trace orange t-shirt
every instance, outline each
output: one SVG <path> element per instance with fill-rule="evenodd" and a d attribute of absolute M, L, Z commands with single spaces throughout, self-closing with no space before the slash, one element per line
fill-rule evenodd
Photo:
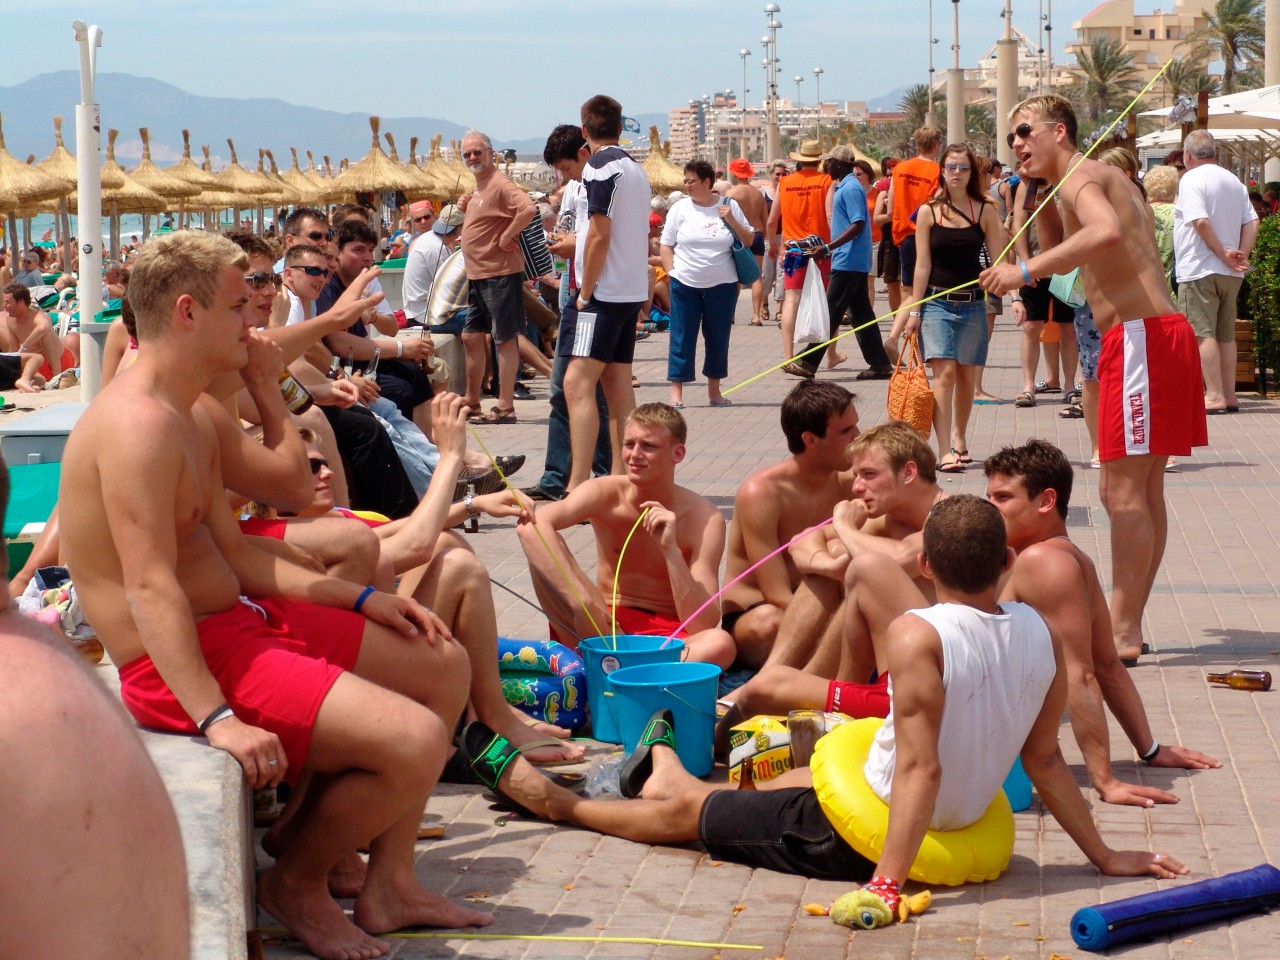
<path fill-rule="evenodd" d="M 781 229 L 784 242 L 801 239 L 811 234 L 816 234 L 826 242 L 831 239 L 829 222 L 826 211 L 826 196 L 832 182 L 832 177 L 813 168 L 803 168 L 781 179 L 778 185 L 778 195 L 781 206 Z"/>
<path fill-rule="evenodd" d="M 897 164 L 892 173 L 893 208 L 892 213 L 892 234 L 894 245 L 901 244 L 904 239 L 915 232 L 915 227 L 910 218 L 921 205 L 933 195 L 939 184 L 940 168 L 937 162 L 921 157 L 916 157 Z"/>

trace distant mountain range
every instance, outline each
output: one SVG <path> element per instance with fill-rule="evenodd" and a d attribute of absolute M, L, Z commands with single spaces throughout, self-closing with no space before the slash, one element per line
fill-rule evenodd
<path fill-rule="evenodd" d="M 200 161 L 200 145 L 209 144 L 216 167 L 231 160 L 226 139 L 233 138 L 242 167 L 256 166 L 258 148 L 270 148 L 283 169 L 290 165 L 289 147 L 297 147 L 305 168 L 305 150 L 312 149 L 318 164 L 322 155 L 329 155 L 335 164 L 344 157 L 357 161 L 372 144 L 367 114 L 338 112 L 290 104 L 278 99 L 241 99 L 195 96 L 163 81 L 120 73 L 104 73 L 97 76 L 96 93 L 102 112 L 104 150 L 107 128 L 118 128 L 117 157 L 128 167 L 142 155 L 138 127 L 149 127 L 152 159 L 163 166 L 181 157 L 181 129 L 191 129 L 194 159 Z M 40 75 L 17 85 L 0 88 L 0 107 L 7 150 L 21 160 L 33 153 L 42 160 L 54 147 L 52 116 L 64 116 L 63 135 L 69 149 L 75 150 L 75 106 L 80 100 L 79 73 L 69 70 Z M 407 158 L 410 138 L 418 135 L 420 154 L 435 134 L 443 134 L 445 143 L 462 136 L 469 127 L 435 117 L 383 117 L 380 130 L 393 134 L 400 157 Z M 499 138 L 500 131 L 489 130 L 498 149 L 514 148 L 523 159 L 540 159 L 546 137 L 517 140 Z M 665 139 L 669 120 L 664 112 L 637 115 L 646 142 L 648 126 L 656 124 Z"/>

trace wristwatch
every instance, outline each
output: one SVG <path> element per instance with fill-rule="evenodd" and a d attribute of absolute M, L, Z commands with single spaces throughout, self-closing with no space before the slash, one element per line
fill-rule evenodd
<path fill-rule="evenodd" d="M 464 496 L 463 502 L 467 518 L 479 516 L 479 511 L 473 506 L 474 494 L 468 491 Z"/>
<path fill-rule="evenodd" d="M 590 305 L 589 299 L 585 299 L 580 295 L 576 298 L 575 304 L 579 310 L 580 310 Z"/>

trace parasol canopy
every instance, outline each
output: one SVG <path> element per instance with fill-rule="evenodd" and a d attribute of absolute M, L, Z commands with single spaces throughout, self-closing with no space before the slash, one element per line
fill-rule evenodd
<path fill-rule="evenodd" d="M 11 195 L 14 199 L 13 206 L 47 200 L 54 200 L 71 192 L 75 187 L 75 180 L 56 176 L 37 167 L 23 162 L 12 156 L 5 147 L 2 122 L 0 117 L 0 195 Z"/>
<path fill-rule="evenodd" d="M 191 206 L 196 209 L 207 210 L 217 210 L 236 207 L 241 201 L 241 196 L 235 192 L 227 190 L 222 186 L 213 172 L 210 156 L 210 149 L 209 145 L 203 145 L 202 149 L 204 157 L 201 167 L 201 172 L 208 176 L 213 185 L 204 189 L 201 194 L 192 201 Z"/>
<path fill-rule="evenodd" d="M 671 191 L 684 190 L 682 169 L 669 160 L 660 143 L 658 128 L 652 125 L 649 132 L 651 145 L 648 156 L 641 165 L 649 179 L 651 188 L 656 194 L 665 195 Z"/>
<path fill-rule="evenodd" d="M 347 196 L 358 193 L 375 193 L 387 191 L 400 191 L 408 193 L 421 184 L 418 178 L 398 163 L 394 163 L 381 148 L 379 141 L 380 118 L 372 115 L 369 121 L 372 132 L 372 146 L 365 156 L 338 175 L 330 186 L 329 197 Z"/>
<path fill-rule="evenodd" d="M 201 193 L 201 188 L 188 180 L 174 175 L 157 167 L 153 162 L 150 155 L 149 128 L 143 127 L 139 131 L 142 142 L 142 158 L 129 174 L 135 182 L 166 199 L 172 207 Z"/>
<path fill-rule="evenodd" d="M 216 175 L 219 187 L 223 190 L 241 196 L 245 206 L 256 205 L 259 195 L 273 192 L 273 187 L 266 180 L 248 171 L 239 164 L 233 140 L 228 138 L 227 142 L 230 150 L 231 158 L 230 164 Z"/>
<path fill-rule="evenodd" d="M 164 170 L 168 175 L 182 179 L 198 187 L 198 192 L 216 187 L 217 181 L 211 173 L 207 173 L 195 164 L 190 155 L 190 135 L 189 130 L 183 129 L 183 156 L 178 162 Z"/>
<path fill-rule="evenodd" d="M 282 180 L 298 193 L 302 205 L 313 205 L 319 201 L 321 190 L 318 184 L 314 183 L 300 168 L 298 163 L 297 148 L 290 147 L 292 158 L 292 166 L 280 175 Z M 272 165 L 275 170 L 275 160 L 273 154 L 268 150 L 268 156 L 271 160 Z"/>
<path fill-rule="evenodd" d="M 113 214 L 126 213 L 152 213 L 163 212 L 169 205 L 165 199 L 155 192 L 133 180 L 118 164 L 115 157 L 115 144 L 119 131 L 111 128 L 108 132 L 108 146 L 102 174 L 103 186 L 101 200 L 104 208 L 110 208 Z M 122 186 L 108 189 L 105 185 L 109 177 L 114 181 L 118 176 Z"/>
<path fill-rule="evenodd" d="M 384 134 L 387 143 L 391 161 L 408 172 L 418 184 L 412 189 L 403 191 L 409 201 L 435 197 L 434 186 L 429 176 L 417 166 L 412 164 L 406 165 L 401 163 L 392 133 L 388 132 Z"/>

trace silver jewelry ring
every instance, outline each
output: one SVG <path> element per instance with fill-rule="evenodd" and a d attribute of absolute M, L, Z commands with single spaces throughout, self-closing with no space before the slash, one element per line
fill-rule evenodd
<path fill-rule="evenodd" d="M 1156 854 L 1155 854 L 1153 859 L 1158 860 L 1162 859 L 1163 855 L 1163 854 L 1158 853 Z"/>
<path fill-rule="evenodd" d="M 275 759 L 271 759 L 268 761 L 268 765 L 273 766 L 277 766 L 279 761 Z"/>

